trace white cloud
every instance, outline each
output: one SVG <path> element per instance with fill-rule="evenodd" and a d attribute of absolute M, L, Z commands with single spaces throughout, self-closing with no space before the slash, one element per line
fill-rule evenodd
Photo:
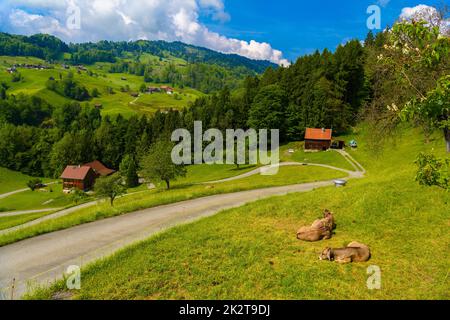
<path fill-rule="evenodd" d="M 383 7 L 386 7 L 390 2 L 390 0 L 378 0 L 377 3 L 379 5 Z"/>
<path fill-rule="evenodd" d="M 135 40 L 139 39 L 179 41 L 205 47 L 225 53 L 236 53 L 254 59 L 269 60 L 278 64 L 289 65 L 288 61 L 284 59 L 281 51 L 274 49 L 270 44 L 253 41 L 245 41 L 224 36 L 210 30 L 200 22 L 200 15 L 207 15 L 216 20 L 224 22 L 230 19 L 222 0 L 79 0 L 5 0 L 0 6 L 0 30 L 9 32 L 25 34 L 44 33 L 49 33 L 57 36 L 68 42 L 79 42 L 105 40 Z M 68 5 L 75 5 L 79 7 L 81 12 L 81 30 L 71 30 L 66 27 Z"/>
<path fill-rule="evenodd" d="M 429 22 L 430 25 L 440 27 L 442 33 L 447 34 L 450 30 L 450 19 L 442 20 L 439 13 L 436 8 L 422 4 L 412 7 L 407 7 L 403 8 L 400 17 L 401 20 L 410 21 L 414 20 L 419 21 L 423 20 Z"/>

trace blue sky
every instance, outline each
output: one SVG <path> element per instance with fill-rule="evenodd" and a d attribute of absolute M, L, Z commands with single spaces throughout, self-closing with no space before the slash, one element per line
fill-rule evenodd
<path fill-rule="evenodd" d="M 225 53 L 236 53 L 254 59 L 269 60 L 279 64 L 286 64 L 302 55 L 326 48 L 333 50 L 340 44 L 355 38 L 363 40 L 368 32 L 366 21 L 369 16 L 366 12 L 369 5 L 378 4 L 381 9 L 381 23 L 383 28 L 394 23 L 405 8 L 415 8 L 419 5 L 439 5 L 444 0 L 357 0 L 335 1 L 330 0 L 312 1 L 287 0 L 281 1 L 246 0 L 0 0 L 0 31 L 28 35 L 38 33 L 47 33 L 55 35 L 67 42 L 80 42 L 106 40 L 135 40 L 140 39 L 178 41 L 205 47 Z"/>
<path fill-rule="evenodd" d="M 317 49 L 327 48 L 332 50 L 345 41 L 352 38 L 364 39 L 368 31 L 366 22 L 369 15 L 365 13 L 369 5 L 377 4 L 377 0 L 358 0 L 338 1 L 334 0 L 304 1 L 286 0 L 282 1 L 240 0 L 225 0 L 225 7 L 231 18 L 227 23 L 218 23 L 209 19 L 204 19 L 205 24 L 212 30 L 228 36 L 248 40 L 254 39 L 260 42 L 268 42 L 275 48 L 283 51 L 285 57 L 292 60 L 301 55 L 313 52 Z M 385 6 L 381 6 L 382 2 L 378 3 L 381 9 L 381 19 L 383 28 L 397 20 L 403 8 L 408 7 L 414 7 L 419 4 L 432 5 L 439 5 L 443 1 L 423 1 L 392 0 L 384 2 Z"/>

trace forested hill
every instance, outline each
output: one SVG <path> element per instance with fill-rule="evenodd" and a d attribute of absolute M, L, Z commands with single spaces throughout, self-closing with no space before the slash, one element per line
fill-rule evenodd
<path fill-rule="evenodd" d="M 221 53 L 208 49 L 178 42 L 154 41 L 143 40 L 128 42 L 124 41 L 120 42 L 104 41 L 93 43 L 72 44 L 68 45 L 56 37 L 44 34 L 39 34 L 31 36 L 27 36 L 13 35 L 5 33 L 0 33 L 0 55 L 11 56 L 30 56 L 48 60 L 61 60 L 65 59 L 69 62 L 74 63 L 91 64 L 97 62 L 116 62 L 117 58 L 125 57 L 130 54 L 137 56 L 144 53 L 151 54 L 163 58 L 169 56 L 182 59 L 190 63 L 200 63 L 213 64 L 229 68 L 243 67 L 257 73 L 262 73 L 267 67 L 275 67 L 276 65 L 268 61 L 254 60 L 234 54 L 227 54 Z"/>

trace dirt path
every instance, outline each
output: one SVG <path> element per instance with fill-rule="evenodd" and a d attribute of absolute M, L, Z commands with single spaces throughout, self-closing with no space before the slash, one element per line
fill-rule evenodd
<path fill-rule="evenodd" d="M 0 213 L 0 218 L 4 217 L 8 217 L 22 215 L 30 214 L 35 213 L 40 213 L 54 211 L 60 210 L 63 208 L 45 208 L 47 209 L 28 210 L 18 211 L 8 212 L 4 212 Z"/>

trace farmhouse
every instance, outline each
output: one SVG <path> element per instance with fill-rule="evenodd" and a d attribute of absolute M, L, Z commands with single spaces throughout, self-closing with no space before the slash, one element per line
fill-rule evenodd
<path fill-rule="evenodd" d="M 107 168 L 104 164 L 97 160 L 80 166 L 71 165 L 67 166 L 61 176 L 63 183 L 63 190 L 67 192 L 75 188 L 84 191 L 91 189 L 94 185 L 95 181 L 98 177 L 108 176 L 116 172 L 115 170 Z"/>
<path fill-rule="evenodd" d="M 161 86 L 160 88 L 161 90 L 166 92 L 168 94 L 173 94 L 174 90 L 175 89 L 169 86 Z"/>
<path fill-rule="evenodd" d="M 95 161 L 85 164 L 83 165 L 89 167 L 94 171 L 94 172 L 96 175 L 96 177 L 102 176 L 102 177 L 111 175 L 112 174 L 116 172 L 115 170 L 107 168 L 103 163 L 97 160 L 93 160 Z"/>
<path fill-rule="evenodd" d="M 305 134 L 305 150 L 327 150 L 331 147 L 332 133 L 332 129 L 328 129 L 322 128 L 323 129 L 311 128 L 307 128 Z"/>
<path fill-rule="evenodd" d="M 91 167 L 87 166 L 82 166 L 68 165 L 65 169 L 60 178 L 63 180 L 63 189 L 65 193 L 73 189 L 78 189 L 83 191 L 88 190 L 93 186 L 95 181 L 96 175 L 94 171 Z"/>

